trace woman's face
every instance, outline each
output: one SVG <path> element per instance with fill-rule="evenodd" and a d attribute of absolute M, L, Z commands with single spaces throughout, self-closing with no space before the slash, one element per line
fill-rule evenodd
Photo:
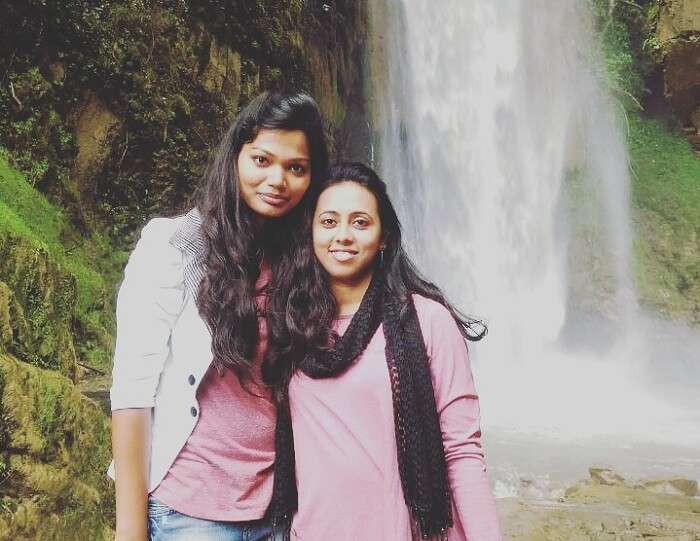
<path fill-rule="evenodd" d="M 241 195 L 246 204 L 261 218 L 277 218 L 286 214 L 299 203 L 309 186 L 311 178 L 311 164 L 307 138 L 303 131 L 270 129 L 262 128 L 252 142 L 244 144 L 238 156 L 237 163 Z"/>
<path fill-rule="evenodd" d="M 376 198 L 368 189 L 353 181 L 346 181 L 330 186 L 321 193 L 316 206 L 312 230 L 314 252 L 317 259 L 330 276 L 332 281 L 337 283 L 341 282 L 349 285 L 360 284 L 371 277 L 378 251 L 382 248 L 382 230 Z"/>

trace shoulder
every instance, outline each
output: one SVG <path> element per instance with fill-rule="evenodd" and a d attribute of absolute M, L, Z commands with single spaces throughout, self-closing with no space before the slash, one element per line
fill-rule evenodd
<path fill-rule="evenodd" d="M 467 345 L 459 326 L 448 309 L 438 302 L 418 295 L 413 295 L 413 299 L 416 309 L 431 368 L 438 381 L 443 382 L 449 381 L 456 370 L 461 370 L 469 365 Z"/>
<path fill-rule="evenodd" d="M 458 325 L 451 313 L 445 306 L 438 302 L 420 295 L 414 294 L 412 297 L 426 345 L 430 351 L 433 345 L 439 344 L 452 343 L 459 344 L 463 343 L 463 338 Z"/>
<path fill-rule="evenodd" d="M 170 244 L 170 240 L 185 221 L 185 215 L 172 218 L 157 217 L 152 219 L 145 225 L 141 231 L 140 241 L 157 244 L 162 243 L 168 245 Z"/>
<path fill-rule="evenodd" d="M 448 309 L 440 303 L 436 301 L 418 294 L 413 294 L 412 299 L 420 322 L 422 327 L 426 327 L 437 322 L 439 324 L 443 324 L 454 320 Z"/>
<path fill-rule="evenodd" d="M 132 251 L 124 275 L 138 275 L 143 280 L 155 283 L 171 284 L 182 280 L 182 265 L 183 256 L 179 249 L 171 244 L 171 239 L 183 222 L 184 217 L 174 218 L 153 218 L 143 228 L 135 247 Z"/>

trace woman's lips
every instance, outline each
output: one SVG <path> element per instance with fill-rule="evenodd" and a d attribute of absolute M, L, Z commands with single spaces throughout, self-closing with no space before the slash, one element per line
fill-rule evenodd
<path fill-rule="evenodd" d="M 284 206 L 288 202 L 288 198 L 279 195 L 267 193 L 257 193 L 258 197 L 266 203 L 275 207 Z"/>
<path fill-rule="evenodd" d="M 349 260 L 355 256 L 357 252 L 349 250 L 330 250 L 331 257 L 340 262 L 344 262 Z"/>

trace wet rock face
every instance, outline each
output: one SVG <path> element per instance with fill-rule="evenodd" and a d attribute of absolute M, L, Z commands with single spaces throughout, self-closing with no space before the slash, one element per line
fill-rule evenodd
<path fill-rule="evenodd" d="M 664 77 L 664 94 L 670 106 L 685 125 L 693 130 L 689 137 L 695 148 L 700 150 L 700 138 L 694 137 L 700 130 L 700 3 L 695 0 L 669 0 L 661 4 L 658 18 L 656 36 L 660 44 L 663 57 Z"/>

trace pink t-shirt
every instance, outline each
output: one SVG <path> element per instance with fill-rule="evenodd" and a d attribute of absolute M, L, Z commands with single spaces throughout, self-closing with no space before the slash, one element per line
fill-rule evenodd
<path fill-rule="evenodd" d="M 410 515 L 404 499 L 399 473 L 394 427 L 392 396 L 385 356 L 385 340 L 381 326 L 360 358 L 338 378 L 314 379 L 297 372 L 290 384 L 290 400 L 294 437 L 299 504 L 292 526 L 292 540 L 317 541 L 330 539 L 337 541 L 407 541 L 411 539 Z M 413 296 L 429 357 L 453 497 L 454 526 L 448 533 L 450 541 L 502 541 L 495 504 L 488 479 L 480 439 L 479 405 L 465 344 L 454 320 L 441 304 L 419 296 Z M 351 318 L 340 318 L 335 329 L 342 334 L 349 324 Z"/>
<path fill-rule="evenodd" d="M 260 369 L 267 345 L 267 328 L 264 316 L 259 318 L 259 337 L 254 366 L 254 380 L 244 384 L 254 395 L 244 389 L 238 377 L 230 370 L 225 370 L 221 376 L 212 364 L 198 388 L 200 417 L 192 433 L 163 480 L 151 495 L 159 501 L 185 515 L 216 521 L 246 521 L 263 518 L 272 494 L 274 457 L 274 433 L 276 421 L 276 408 L 268 390 L 260 384 Z M 258 293 L 257 302 L 261 308 L 264 304 L 263 288 L 269 279 L 269 271 L 263 271 L 257 285 Z"/>

